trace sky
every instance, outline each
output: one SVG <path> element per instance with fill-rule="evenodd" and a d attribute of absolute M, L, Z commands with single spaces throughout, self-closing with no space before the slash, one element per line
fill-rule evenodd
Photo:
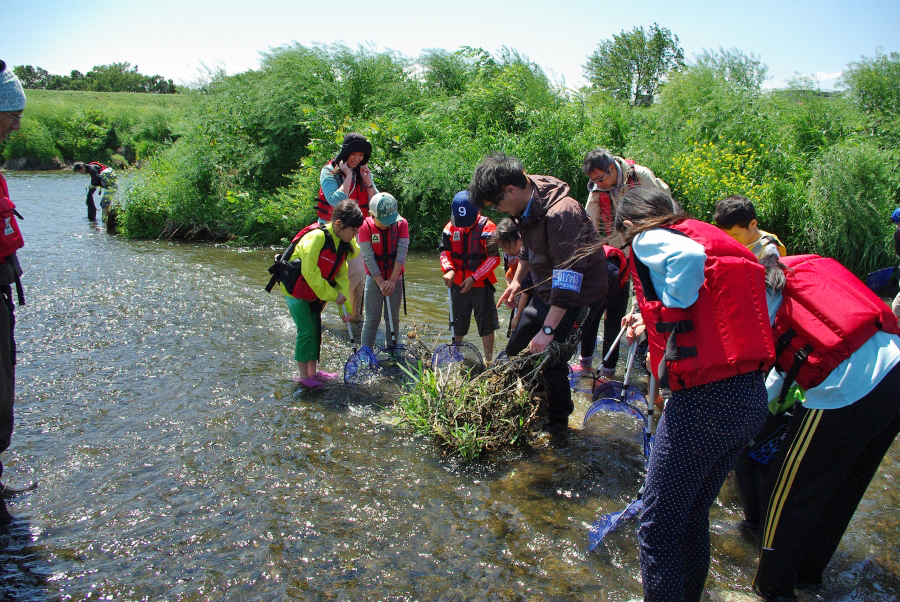
<path fill-rule="evenodd" d="M 884 52 L 900 52 L 900 0 L 860 0 L 850 3 L 827 0 L 762 0 L 732 3 L 700 0 L 609 2 L 582 0 L 461 0 L 442 2 L 423 0 L 373 0 L 347 3 L 276 0 L 237 2 L 230 0 L 160 0 L 149 2 L 93 0 L 87 3 L 38 0 L 24 3 L 0 0 L 0 58 L 11 65 L 37 65 L 55 74 L 67 74 L 74 69 L 85 73 L 96 65 L 127 62 L 146 75 L 159 75 L 183 85 L 198 81 L 209 68 L 223 68 L 229 75 L 258 68 L 261 54 L 283 45 L 345 44 L 353 48 L 362 45 L 418 58 L 424 49 L 440 48 L 453 51 L 463 46 L 480 47 L 494 54 L 508 46 L 541 66 L 552 79 L 574 89 L 585 84 L 582 66 L 601 41 L 639 26 L 649 28 L 654 22 L 676 34 L 689 62 L 705 50 L 738 49 L 763 61 L 769 66 L 767 87 L 783 87 L 797 74 L 816 77 L 822 89 L 834 89 L 839 76 L 849 63 Z"/>

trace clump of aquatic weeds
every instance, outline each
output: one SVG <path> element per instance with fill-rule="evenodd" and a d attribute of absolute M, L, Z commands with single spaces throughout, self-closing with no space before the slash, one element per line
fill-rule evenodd
<path fill-rule="evenodd" d="M 414 379 L 411 387 L 401 395 L 394 407 L 400 423 L 410 426 L 418 434 L 434 437 L 464 460 L 476 459 L 485 451 L 524 444 L 539 422 L 540 401 L 533 392 L 540 378 L 541 367 L 558 353 L 571 353 L 569 346 L 552 343 L 543 353 L 531 355 L 526 352 L 478 373 L 459 364 L 452 364 L 432 370 L 420 364 L 417 374 L 409 374 Z"/>

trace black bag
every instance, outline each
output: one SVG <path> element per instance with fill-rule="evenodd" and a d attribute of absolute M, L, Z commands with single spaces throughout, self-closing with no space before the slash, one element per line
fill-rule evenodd
<path fill-rule="evenodd" d="M 293 253 L 299 239 L 291 242 L 283 253 L 275 256 L 275 263 L 267 270 L 272 276 L 264 289 L 269 293 L 277 282 L 281 282 L 287 291 L 293 295 L 297 283 L 302 279 L 301 260 L 297 259 L 285 262 L 282 257 L 290 257 Z M 344 258 L 349 252 L 351 248 L 349 243 L 341 242 L 335 251 L 337 258 L 331 271 L 326 278 L 331 286 L 335 287 L 334 275 Z M 321 300 L 321 307 L 312 306 L 313 311 L 321 312 L 326 302 Z M 326 236 L 326 245 L 333 247 L 333 242 L 330 237 Z"/>
<path fill-rule="evenodd" d="M 297 259 L 290 261 L 285 261 L 281 258 L 291 256 L 296 246 L 297 241 L 292 241 L 282 254 L 276 255 L 274 264 L 267 270 L 272 276 L 264 289 L 269 293 L 277 282 L 281 282 L 289 293 L 293 291 L 298 281 L 302 278 L 301 267 L 301 260 Z"/>

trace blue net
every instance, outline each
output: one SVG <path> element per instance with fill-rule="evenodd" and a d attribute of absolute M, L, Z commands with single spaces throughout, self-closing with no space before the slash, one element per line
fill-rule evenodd
<path fill-rule="evenodd" d="M 757 434 L 762 440 L 754 445 L 747 454 L 750 458 L 764 465 L 769 465 L 777 454 L 783 441 L 787 434 L 788 427 L 790 423 L 791 414 L 782 414 L 770 421 L 764 424 L 762 431 L 769 430 L 768 434 L 763 431 Z"/>
<path fill-rule="evenodd" d="M 622 511 L 603 515 L 599 520 L 592 525 L 589 530 L 589 546 L 588 551 L 591 551 L 600 544 L 604 537 L 608 534 L 613 532 L 623 523 L 627 520 L 637 515 L 642 510 L 642 500 L 639 498 L 632 502 Z"/>
<path fill-rule="evenodd" d="M 633 385 L 625 385 L 619 381 L 606 380 L 608 381 L 598 381 L 595 386 L 593 392 L 593 399 L 597 400 L 605 398 L 609 398 L 624 402 L 639 408 L 644 408 L 645 411 L 649 411 L 651 406 L 649 401 L 643 392 Z M 623 388 L 626 396 L 622 398 Z"/>
<path fill-rule="evenodd" d="M 365 382 L 374 377 L 378 369 L 376 357 L 373 351 L 368 346 L 362 346 L 349 357 L 345 364 L 344 371 L 344 380 L 345 384 L 357 384 Z"/>
<path fill-rule="evenodd" d="M 431 359 L 431 368 L 434 369 L 452 364 L 458 364 L 464 369 L 484 368 L 483 359 L 475 346 L 467 341 L 446 343 L 438 346 L 433 353 Z"/>
<path fill-rule="evenodd" d="M 380 376 L 400 382 L 410 381 L 418 374 L 420 358 L 414 351 L 401 344 L 384 347 L 375 354 Z"/>
<path fill-rule="evenodd" d="M 627 414 L 638 420 L 641 426 L 641 441 L 645 458 L 649 457 L 652 441 L 648 415 L 651 410 L 650 404 L 645 395 L 635 387 L 616 381 L 603 381 L 598 384 L 594 391 L 594 401 L 585 414 L 583 425 L 587 426 L 590 419 L 601 412 L 619 412 Z"/>

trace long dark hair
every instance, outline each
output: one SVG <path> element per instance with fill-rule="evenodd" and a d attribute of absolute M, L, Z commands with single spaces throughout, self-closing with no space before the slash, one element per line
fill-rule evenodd
<path fill-rule="evenodd" d="M 615 220 L 615 229 L 622 233 L 627 233 L 625 239 L 629 244 L 637 234 L 652 229 L 678 223 L 692 217 L 683 211 L 676 201 L 666 191 L 650 186 L 636 186 L 628 191 L 618 205 Z M 626 220 L 631 221 L 634 225 L 629 229 L 623 224 Z"/>
<path fill-rule="evenodd" d="M 362 160 L 356 167 L 352 168 L 353 177 L 353 181 L 358 183 L 362 181 L 360 171 L 360 167 L 368 163 L 372 152 L 372 145 L 363 135 L 355 132 L 351 132 L 345 136 L 341 148 L 334 158 L 329 161 L 330 165 L 334 168 L 334 177 L 338 182 L 342 182 L 344 176 L 338 166 L 342 161 L 346 162 L 351 154 L 355 152 L 362 152 L 364 156 Z"/>

